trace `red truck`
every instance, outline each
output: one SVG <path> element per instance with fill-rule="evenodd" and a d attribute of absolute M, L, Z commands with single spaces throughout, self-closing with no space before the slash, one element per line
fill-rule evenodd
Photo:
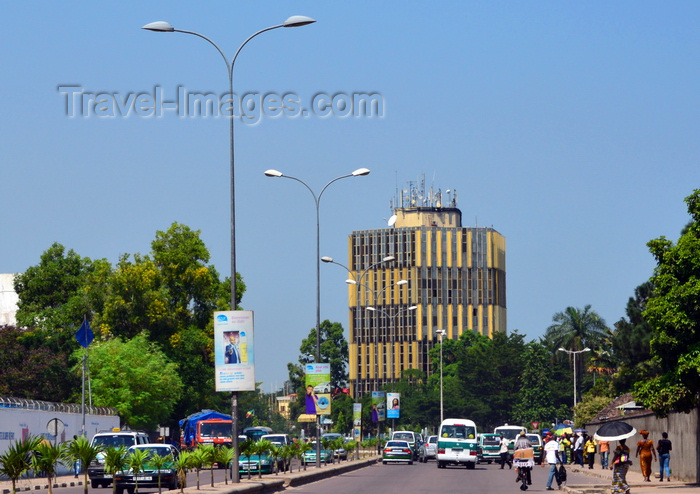
<path fill-rule="evenodd" d="M 182 450 L 186 450 L 193 449 L 202 444 L 213 444 L 217 446 L 221 446 L 232 447 L 232 420 L 230 415 L 223 414 L 212 410 L 203 410 L 185 418 L 179 422 L 181 430 L 180 441 Z"/>

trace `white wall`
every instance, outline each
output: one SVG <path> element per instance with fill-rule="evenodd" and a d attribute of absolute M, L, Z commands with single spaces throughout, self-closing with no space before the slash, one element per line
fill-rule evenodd
<path fill-rule="evenodd" d="M 0 326 L 5 325 L 15 325 L 16 323 L 15 315 L 17 310 L 18 296 L 15 292 L 13 283 L 15 274 L 0 274 Z"/>

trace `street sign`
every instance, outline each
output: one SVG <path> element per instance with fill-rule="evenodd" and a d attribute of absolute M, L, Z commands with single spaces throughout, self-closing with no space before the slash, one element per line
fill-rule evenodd
<path fill-rule="evenodd" d="M 532 428 L 533 430 L 537 430 L 539 426 L 540 422 L 536 421 L 532 421 L 534 422 L 531 422 Z"/>
<path fill-rule="evenodd" d="M 63 432 L 65 428 L 65 424 L 58 418 L 54 418 L 49 421 L 47 425 L 47 432 L 51 435 L 55 437 L 59 436 Z"/>

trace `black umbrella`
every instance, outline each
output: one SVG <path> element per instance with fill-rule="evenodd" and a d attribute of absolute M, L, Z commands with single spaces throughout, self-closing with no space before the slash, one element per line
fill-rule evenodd
<path fill-rule="evenodd" d="M 637 433 L 636 429 L 626 422 L 617 421 L 615 422 L 610 422 L 602 425 L 594 435 L 594 438 L 599 441 L 617 441 L 631 437 Z"/>

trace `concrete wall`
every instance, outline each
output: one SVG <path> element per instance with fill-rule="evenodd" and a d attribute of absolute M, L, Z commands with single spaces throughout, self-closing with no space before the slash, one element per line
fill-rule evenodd
<path fill-rule="evenodd" d="M 662 432 L 667 432 L 672 443 L 670 465 L 672 478 L 688 482 L 700 483 L 700 416 L 697 409 L 688 414 L 680 413 L 674 413 L 665 418 L 658 418 L 651 412 L 617 418 L 635 427 L 638 431 L 644 429 L 650 432 L 649 438 L 656 444 L 661 437 Z M 638 442 L 643 438 L 638 434 L 626 441 L 634 456 Z M 588 432 L 592 435 L 604 422 L 596 422 L 585 425 Z M 638 459 L 633 458 L 632 471 L 641 472 L 640 464 Z M 652 463 L 652 474 L 657 475 L 659 471 L 659 461 Z"/>

